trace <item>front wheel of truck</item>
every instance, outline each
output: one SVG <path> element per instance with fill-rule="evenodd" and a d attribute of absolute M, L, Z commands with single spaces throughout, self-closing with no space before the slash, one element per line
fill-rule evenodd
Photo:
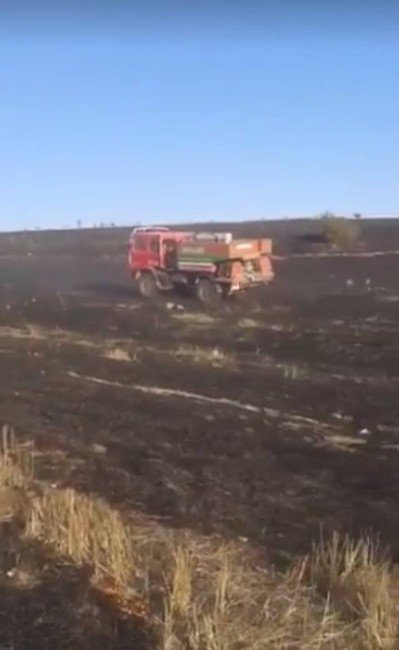
<path fill-rule="evenodd" d="M 156 280 L 153 274 L 148 271 L 140 274 L 135 283 L 138 291 L 141 296 L 147 298 L 154 298 L 158 291 Z"/>

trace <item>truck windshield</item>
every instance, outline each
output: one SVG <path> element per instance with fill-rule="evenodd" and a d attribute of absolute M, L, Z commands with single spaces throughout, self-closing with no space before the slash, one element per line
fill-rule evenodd
<path fill-rule="evenodd" d="M 146 250 L 146 238 L 140 235 L 136 235 L 134 238 L 134 249 L 137 250 Z"/>

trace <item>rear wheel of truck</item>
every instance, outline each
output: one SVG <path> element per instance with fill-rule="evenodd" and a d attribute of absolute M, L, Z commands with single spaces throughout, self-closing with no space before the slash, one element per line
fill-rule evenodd
<path fill-rule="evenodd" d="M 206 306 L 215 308 L 221 306 L 221 296 L 215 284 L 207 279 L 199 279 L 196 285 L 196 295 L 199 301 L 200 301 Z"/>
<path fill-rule="evenodd" d="M 149 272 L 146 272 L 141 274 L 138 278 L 136 282 L 137 288 L 140 295 L 146 298 L 154 298 L 157 293 L 157 284 L 155 278 L 153 274 Z"/>

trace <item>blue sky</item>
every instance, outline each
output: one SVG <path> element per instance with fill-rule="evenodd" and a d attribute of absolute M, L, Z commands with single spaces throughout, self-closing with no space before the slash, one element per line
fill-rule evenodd
<path fill-rule="evenodd" d="M 349 10 L 344 2 L 234 1 L 181 0 L 46 2 L 13 1 L 6 10 L 0 5 L 0 229 L 60 227 L 104 221 L 122 223 L 208 219 L 238 219 L 319 213 L 325 209 L 340 213 L 399 215 L 399 2 L 352 2 Z"/>

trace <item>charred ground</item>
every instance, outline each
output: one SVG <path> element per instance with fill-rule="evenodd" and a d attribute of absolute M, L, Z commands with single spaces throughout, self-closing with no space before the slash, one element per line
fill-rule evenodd
<path fill-rule="evenodd" d="M 192 301 L 169 296 L 154 302 L 143 301 L 132 291 L 126 269 L 126 230 L 8 235 L 0 239 L 0 421 L 13 423 L 17 431 L 43 448 L 64 451 L 59 461 L 40 469 L 45 480 L 100 494 L 119 508 L 137 510 L 176 528 L 187 528 L 244 539 L 278 563 L 308 550 L 322 530 L 376 530 L 399 556 L 399 445 L 398 366 L 399 338 L 399 255 L 392 253 L 365 256 L 287 257 L 275 259 L 276 281 L 272 287 L 246 295 L 219 312 L 206 313 Z M 248 226 L 248 235 L 267 234 L 265 223 Z M 385 238 L 379 232 L 375 246 Z"/>

